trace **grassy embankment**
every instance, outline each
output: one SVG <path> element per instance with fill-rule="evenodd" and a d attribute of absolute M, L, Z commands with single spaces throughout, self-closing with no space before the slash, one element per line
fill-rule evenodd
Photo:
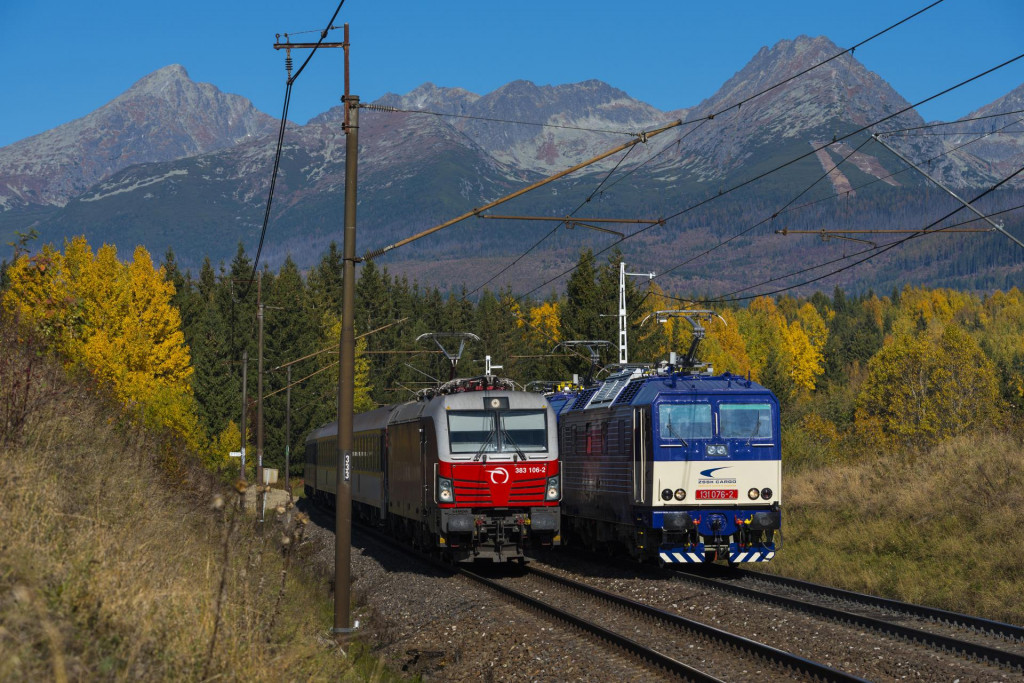
<path fill-rule="evenodd" d="M 789 576 L 1017 624 L 1024 624 L 1024 601 L 1020 598 L 1024 583 L 1024 529 L 1018 519 L 1024 504 L 1024 445 L 1019 435 L 991 433 L 954 438 L 920 454 L 898 454 L 815 467 L 806 466 L 784 475 L 784 548 L 766 570 Z"/>
<path fill-rule="evenodd" d="M 289 560 L 282 539 L 287 536 L 295 548 L 303 525 L 275 520 L 256 528 L 252 517 L 239 512 L 237 492 L 222 487 L 155 436 L 139 433 L 85 382 L 69 381 L 57 362 L 40 361 L 34 349 L 17 348 L 14 337 L 0 333 L 0 642 L 0 680 L 214 680 L 380 679 L 389 675 L 375 658 L 348 659 L 326 635 L 332 620 L 332 601 L 325 582 L 303 574 L 301 552 Z"/>

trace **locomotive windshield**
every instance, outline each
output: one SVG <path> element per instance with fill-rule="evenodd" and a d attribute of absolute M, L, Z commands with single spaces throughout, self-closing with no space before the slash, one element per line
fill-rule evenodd
<path fill-rule="evenodd" d="M 513 410 L 499 413 L 501 422 L 503 438 L 507 444 L 506 450 L 517 448 L 521 451 L 545 451 L 547 447 L 546 416 L 545 411 L 537 410 Z"/>
<path fill-rule="evenodd" d="M 534 452 L 547 451 L 547 436 L 546 411 L 540 410 L 482 411 L 453 411 L 448 411 L 448 424 L 451 453 L 461 453 Z M 500 429 L 495 429 L 497 416 Z"/>
<path fill-rule="evenodd" d="M 773 434 L 770 405 L 766 403 L 723 404 L 719 406 L 721 425 L 721 437 L 726 438 L 771 438 Z"/>
<path fill-rule="evenodd" d="M 712 417 L 710 404 L 702 403 L 692 403 L 688 404 L 662 404 L 659 408 L 660 436 L 664 439 L 710 439 L 712 435 Z"/>

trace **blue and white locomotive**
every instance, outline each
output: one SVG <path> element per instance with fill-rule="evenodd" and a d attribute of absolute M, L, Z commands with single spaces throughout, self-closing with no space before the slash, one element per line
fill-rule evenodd
<path fill-rule="evenodd" d="M 744 377 L 728 374 L 713 376 L 695 369 L 701 366 L 685 362 L 679 366 L 665 363 L 656 370 L 630 367 L 577 394 L 571 404 L 559 410 L 559 442 L 563 476 L 563 535 L 593 549 L 622 548 L 638 559 L 655 559 L 664 563 L 763 562 L 773 559 L 781 531 L 781 463 L 779 402 L 769 389 Z"/>

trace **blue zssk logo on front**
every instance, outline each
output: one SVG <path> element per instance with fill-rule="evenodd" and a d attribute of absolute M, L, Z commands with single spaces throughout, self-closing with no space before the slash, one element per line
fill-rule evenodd
<path fill-rule="evenodd" d="M 703 477 L 711 479 L 715 478 L 714 472 L 723 469 L 727 469 L 730 467 L 718 467 L 716 468 L 711 468 L 701 471 L 700 474 Z"/>

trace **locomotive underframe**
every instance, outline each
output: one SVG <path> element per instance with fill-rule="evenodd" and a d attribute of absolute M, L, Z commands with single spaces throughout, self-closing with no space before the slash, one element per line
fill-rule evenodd
<path fill-rule="evenodd" d="M 737 561 L 733 558 L 742 557 L 742 561 L 769 561 L 776 551 L 776 533 L 781 529 L 781 510 L 776 506 L 759 508 L 676 508 L 666 511 L 635 506 L 633 520 L 621 522 L 565 515 L 565 534 L 573 537 L 585 547 L 595 551 L 603 550 L 612 545 L 617 545 L 638 561 L 657 560 L 669 562 Z M 697 521 L 709 513 L 731 517 L 734 524 L 718 533 L 702 534 Z M 687 559 L 681 559 L 675 555 L 682 555 Z"/>

